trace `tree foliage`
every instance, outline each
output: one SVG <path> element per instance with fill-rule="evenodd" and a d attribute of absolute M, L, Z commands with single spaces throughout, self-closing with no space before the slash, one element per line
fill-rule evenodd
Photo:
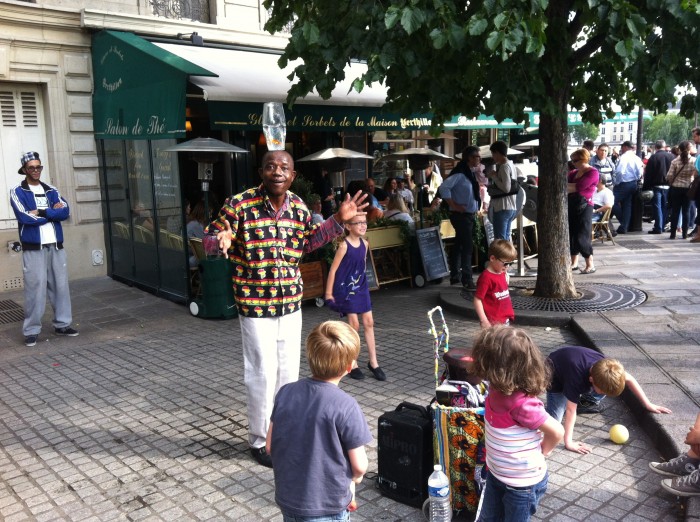
<path fill-rule="evenodd" d="M 588 139 L 594 140 L 598 137 L 599 133 L 599 126 L 594 124 L 587 123 L 582 125 L 572 126 L 571 133 L 574 140 L 579 144 Z"/>
<path fill-rule="evenodd" d="M 344 78 L 345 67 L 352 59 L 367 62 L 367 72 L 353 81 L 356 91 L 379 81 L 388 86 L 388 108 L 401 113 L 432 112 L 435 127 L 458 113 L 471 117 L 483 113 L 524 122 L 526 108 L 540 112 L 541 170 L 538 220 L 548 223 L 540 229 L 539 266 L 536 294 L 554 297 L 570 297 L 576 294 L 569 263 L 565 192 L 566 116 L 568 108 L 581 111 L 585 122 L 600 123 L 603 112 L 612 117 L 616 105 L 628 113 L 637 105 L 662 112 L 675 100 L 677 86 L 700 85 L 700 70 L 696 48 L 700 17 L 696 0 L 531 0 L 354 0 L 348 3 L 325 0 L 266 0 L 264 6 L 273 10 L 265 29 L 273 33 L 293 22 L 291 37 L 279 65 L 300 58 L 303 62 L 294 69 L 288 101 L 292 102 L 315 89 L 327 99 L 336 83 Z M 696 96 L 685 95 L 681 109 L 688 112 L 700 108 Z"/>
<path fill-rule="evenodd" d="M 682 141 L 691 139 L 691 131 L 694 126 L 694 121 L 677 114 L 657 114 L 653 119 L 644 121 L 644 134 L 646 142 L 651 143 L 661 139 L 671 146 L 676 145 Z"/>

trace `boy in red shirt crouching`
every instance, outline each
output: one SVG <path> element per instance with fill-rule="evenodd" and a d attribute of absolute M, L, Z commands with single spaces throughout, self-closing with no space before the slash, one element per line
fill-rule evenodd
<path fill-rule="evenodd" d="M 480 275 L 477 282 L 473 303 L 482 328 L 488 328 L 495 324 L 508 324 L 514 320 L 514 313 L 508 287 L 509 279 L 507 270 L 513 263 L 517 256 L 517 251 L 511 242 L 501 239 L 496 239 L 489 246 L 489 261 L 486 268 Z"/>

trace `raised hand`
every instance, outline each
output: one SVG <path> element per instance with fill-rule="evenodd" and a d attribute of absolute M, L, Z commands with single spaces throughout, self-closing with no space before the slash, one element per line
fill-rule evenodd
<path fill-rule="evenodd" d="M 222 251 L 225 258 L 228 259 L 228 250 L 230 249 L 232 242 L 232 230 L 228 219 L 224 219 L 224 230 L 217 233 L 216 237 L 219 243 L 219 249 Z"/>
<path fill-rule="evenodd" d="M 347 193 L 336 214 L 336 221 L 342 224 L 353 219 L 357 216 L 365 215 L 364 209 L 370 204 L 366 202 L 367 194 L 359 190 L 352 198 Z"/>

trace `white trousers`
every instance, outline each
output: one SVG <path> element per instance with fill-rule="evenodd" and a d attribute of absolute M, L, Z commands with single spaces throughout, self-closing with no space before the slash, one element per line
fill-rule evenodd
<path fill-rule="evenodd" d="M 300 363 L 300 352 L 302 317 L 301 310 L 291 314 L 272 318 L 252 318 L 239 316 L 241 330 L 244 361 L 244 380 L 246 388 L 249 429 L 249 443 L 251 447 L 258 448 L 265 446 L 275 395 L 283 385 L 298 380 Z"/>

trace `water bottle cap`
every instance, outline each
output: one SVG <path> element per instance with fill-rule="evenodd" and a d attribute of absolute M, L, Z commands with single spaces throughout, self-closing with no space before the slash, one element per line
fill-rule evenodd
<path fill-rule="evenodd" d="M 434 467 L 434 471 L 442 471 L 442 466 L 439 464 L 435 464 Z"/>

